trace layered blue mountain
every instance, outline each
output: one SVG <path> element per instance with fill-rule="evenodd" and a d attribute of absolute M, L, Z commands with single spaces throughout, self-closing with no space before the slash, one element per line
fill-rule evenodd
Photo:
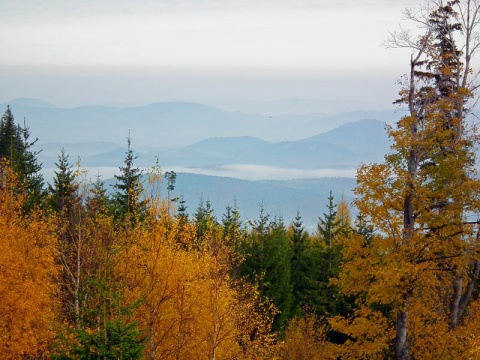
<path fill-rule="evenodd" d="M 251 137 L 212 138 L 201 141 L 186 147 L 147 153 L 145 157 L 150 161 L 157 154 L 163 164 L 169 165 L 207 167 L 229 164 L 251 164 L 278 167 L 301 168 L 350 168 L 358 166 L 363 162 L 372 162 L 381 161 L 390 146 L 385 128 L 385 124 L 377 120 L 362 120 L 357 122 L 345 124 L 331 131 L 301 140 L 274 143 Z"/>
<path fill-rule="evenodd" d="M 167 102 L 141 106 L 124 108 L 101 106 L 83 106 L 69 109 L 56 107 L 36 99 L 20 99 L 9 102 L 17 121 L 25 119 L 28 126 L 32 129 L 34 136 L 39 138 L 42 142 L 112 142 L 123 146 L 129 133 L 136 148 L 140 150 L 185 146 L 213 137 L 229 137 L 250 136 L 273 142 L 287 141 L 303 139 L 328 131 L 348 122 L 370 118 L 388 122 L 395 116 L 393 111 L 377 112 L 368 112 L 362 111 L 331 115 L 322 113 L 306 114 L 288 114 L 276 116 L 223 111 L 213 107 L 195 103 L 181 102 Z M 0 106 L 6 108 L 7 102 Z"/>
<path fill-rule="evenodd" d="M 39 138 L 36 148 L 41 151 L 39 157 L 48 179 L 53 173 L 60 149 L 64 148 L 70 156 L 70 163 L 75 164 L 80 157 L 82 167 L 87 168 L 93 175 L 100 174 L 107 180 L 123 165 L 126 149 L 126 137 L 130 134 L 136 156 L 135 165 L 142 168 L 149 168 L 158 161 L 164 171 L 174 170 L 178 173 L 175 196 L 184 195 L 190 214 L 194 212 L 200 198 L 211 201 L 219 218 L 227 205 L 236 200 L 244 219 L 256 218 L 262 202 L 268 211 L 290 222 L 299 209 L 307 226 L 312 227 L 325 210 L 328 194 L 331 189 L 337 201 L 343 197 L 349 202 L 353 199 L 352 190 L 355 186 L 354 171 L 361 163 L 382 161 L 383 155 L 390 150 L 384 124 L 396 116 L 391 112 L 369 112 L 361 111 L 332 115 L 322 114 L 288 114 L 273 116 L 224 111 L 200 104 L 175 102 L 125 108 L 98 106 L 86 106 L 69 109 L 62 109 L 35 99 L 20 99 L 9 102 L 18 123 L 25 118 L 34 138 Z M 290 179 L 298 175 L 297 180 L 272 180 L 250 181 L 234 178 L 242 169 L 256 172 L 259 178 L 269 178 L 268 171 L 286 173 Z M 347 168 L 349 178 L 338 177 Z M 327 178 L 320 170 L 332 169 Z M 206 172 L 223 176 L 205 176 Z"/>
<path fill-rule="evenodd" d="M 161 148 L 147 152 L 137 151 L 137 166 L 149 167 L 155 164 L 157 156 L 161 166 L 172 166 L 208 168 L 231 164 L 248 164 L 287 168 L 307 169 L 326 168 L 337 169 L 358 167 L 362 162 L 377 162 L 382 160 L 383 156 L 389 149 L 390 144 L 386 134 L 385 125 L 377 120 L 364 120 L 356 122 L 345 124 L 331 131 L 308 138 L 295 141 L 287 141 L 275 143 L 248 136 L 241 137 L 211 138 L 184 147 L 172 148 Z M 83 166 L 97 166 L 102 167 L 117 166 L 123 162 L 126 147 L 110 142 L 97 142 L 65 143 L 55 142 L 53 143 L 40 143 L 39 146 L 42 150 L 40 157 L 45 166 L 52 166 L 61 148 L 64 148 L 71 155 L 71 159 L 81 158 Z M 134 140 L 132 147 L 136 148 Z"/>

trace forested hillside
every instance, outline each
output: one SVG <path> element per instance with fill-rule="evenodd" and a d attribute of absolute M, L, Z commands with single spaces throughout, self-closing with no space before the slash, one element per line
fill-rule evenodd
<path fill-rule="evenodd" d="M 216 213 L 209 198 L 201 198 L 197 204 L 188 203 L 177 187 L 186 186 L 174 171 L 163 172 L 160 163 L 153 163 L 146 169 L 140 168 L 129 136 L 110 191 L 100 176 L 94 178 L 62 148 L 56 159 L 52 181 L 44 179 L 34 136 L 35 130 L 16 120 L 11 108 L 7 106 L 0 122 L 0 354 L 3 359 L 293 359 L 478 359 L 480 355 L 479 241 L 480 181 L 476 173 L 478 134 L 468 117 L 476 98 L 472 60 L 478 48 L 475 29 L 480 19 L 480 4 L 473 0 L 455 0 L 446 2 L 431 2 L 420 13 L 406 12 L 424 32 L 418 39 L 407 32 L 392 33 L 387 45 L 412 49 L 409 74 L 400 90 L 397 103 L 409 111 L 387 130 L 391 146 L 380 160 L 362 164 L 358 169 L 353 204 L 329 190 L 314 229 L 306 231 L 301 208 L 291 220 L 267 210 L 259 198 L 258 216 L 245 218 L 235 199 L 225 199 L 225 210 Z M 301 146 L 311 150 L 314 157 L 318 142 L 360 153 L 351 136 L 340 129 L 299 141 Z M 208 152 L 223 145 L 223 139 L 194 144 L 189 148 Z M 248 144 L 270 151 L 271 144 L 248 137 Z M 291 187 L 300 190 L 310 186 L 310 180 L 291 180 Z M 272 145 L 293 156 L 292 143 L 282 142 Z M 276 182 L 264 182 L 263 197 L 276 190 Z M 371 136 L 355 123 L 355 138 L 366 139 Z M 370 153 L 373 147 L 367 142 L 359 155 Z"/>

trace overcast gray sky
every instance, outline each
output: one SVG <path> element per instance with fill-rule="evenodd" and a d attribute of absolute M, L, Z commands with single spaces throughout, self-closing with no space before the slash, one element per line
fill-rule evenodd
<path fill-rule="evenodd" d="M 389 31 L 397 28 L 402 19 L 401 9 L 418 4 L 416 0 L 200 0 L 147 0 L 139 1 L 117 0 L 0 0 L 0 103 L 19 97 L 35 97 L 63 106 L 74 106 L 89 103 L 127 105 L 169 100 L 181 100 L 205 102 L 230 99 L 269 100 L 293 97 L 345 102 L 345 108 L 388 108 L 399 90 L 395 80 L 407 71 L 409 56 L 407 51 L 386 49 L 381 46 Z"/>

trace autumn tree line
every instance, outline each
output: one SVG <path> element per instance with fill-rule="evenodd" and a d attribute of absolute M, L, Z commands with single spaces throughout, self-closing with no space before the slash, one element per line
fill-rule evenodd
<path fill-rule="evenodd" d="M 472 61 L 480 43 L 475 29 L 479 20 L 480 4 L 475 0 L 430 1 L 418 11 L 408 10 L 404 13 L 423 33 L 416 35 L 405 30 L 392 33 L 386 45 L 412 50 L 409 73 L 403 78 L 398 104 L 406 113 L 393 127 L 386 127 L 393 145 L 382 163 L 364 164 L 358 169 L 354 203 L 348 204 L 331 196 L 314 232 L 304 231 L 300 211 L 290 224 L 260 207 L 258 218 L 244 221 L 235 202 L 217 219 L 209 201 L 202 200 L 190 216 L 184 199 L 173 198 L 175 173 L 162 173 L 158 164 L 145 171 L 138 170 L 130 143 L 112 189 L 107 190 L 99 177 L 94 181 L 61 150 L 52 184 L 45 185 L 27 125 L 15 123 L 11 108 L 7 108 L 0 122 L 0 351 L 4 359 L 467 359 L 480 358 L 479 242 L 480 184 L 475 153 L 479 141 L 472 114 L 477 86 Z M 359 217 L 351 219 L 349 206 L 355 206 Z M 160 192 L 162 182 L 166 183 L 167 194 Z"/>
<path fill-rule="evenodd" d="M 282 218 L 270 214 L 260 207 L 258 220 L 244 221 L 236 204 L 227 207 L 220 219 L 216 218 L 210 202 L 201 200 L 192 216 L 187 213 L 187 205 L 181 196 L 176 207 L 170 193 L 174 190 L 175 172 L 162 173 L 158 165 L 144 172 L 134 166 L 135 159 L 129 139 L 124 161 L 112 190 L 108 192 L 100 177 L 93 181 L 81 167 L 70 163 L 68 154 L 62 149 L 59 155 L 52 183 L 45 185 L 38 162 L 29 142 L 29 130 L 15 123 L 12 111 L 8 106 L 0 121 L 0 145 L 2 149 L 1 182 L 2 207 L 1 218 L 1 323 L 0 352 L 7 358 L 97 359 L 142 358 L 157 359 L 224 358 L 269 358 L 284 351 L 283 341 L 289 321 L 307 316 L 316 323 L 322 315 L 347 312 L 349 305 L 329 283 L 329 279 L 338 274 L 341 255 L 336 237 L 352 231 L 348 206 L 343 200 L 337 206 L 330 194 L 327 210 L 318 224 L 318 234 L 310 235 L 304 230 L 300 213 L 288 227 Z M 166 183 L 167 194 L 160 193 L 162 183 Z"/>

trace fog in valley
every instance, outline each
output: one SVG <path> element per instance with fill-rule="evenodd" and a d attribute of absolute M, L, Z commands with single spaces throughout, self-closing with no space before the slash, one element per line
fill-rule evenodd
<path fill-rule="evenodd" d="M 363 4 L 348 0 L 334 3 L 323 1 L 218 1 L 132 2 L 116 0 L 112 2 L 92 1 L 69 3 L 27 1 L 16 4 L 0 3 L 0 42 L 6 50 L 0 61 L 0 102 L 3 108 L 10 105 L 17 121 L 25 120 L 32 133 L 46 179 L 53 178 L 60 150 L 64 148 L 72 164 L 79 162 L 92 178 L 111 179 L 123 164 L 129 135 L 136 155 L 135 165 L 147 172 L 157 161 L 163 171 L 224 177 L 246 181 L 347 178 L 353 181 L 359 164 L 381 160 L 390 145 L 385 130 L 386 124 L 392 124 L 406 112 L 392 103 L 398 97 L 398 81 L 407 69 L 410 53 L 401 49 L 387 49 L 382 45 L 390 29 L 402 21 L 401 10 L 416 3 L 412 0 L 399 1 L 377 0 Z M 290 198 L 291 208 L 285 216 L 291 218 L 299 205 Z M 352 184 L 336 193 L 337 199 L 350 192 Z M 216 207 L 223 207 L 229 199 L 220 200 Z M 263 199 L 260 193 L 253 206 Z"/>

